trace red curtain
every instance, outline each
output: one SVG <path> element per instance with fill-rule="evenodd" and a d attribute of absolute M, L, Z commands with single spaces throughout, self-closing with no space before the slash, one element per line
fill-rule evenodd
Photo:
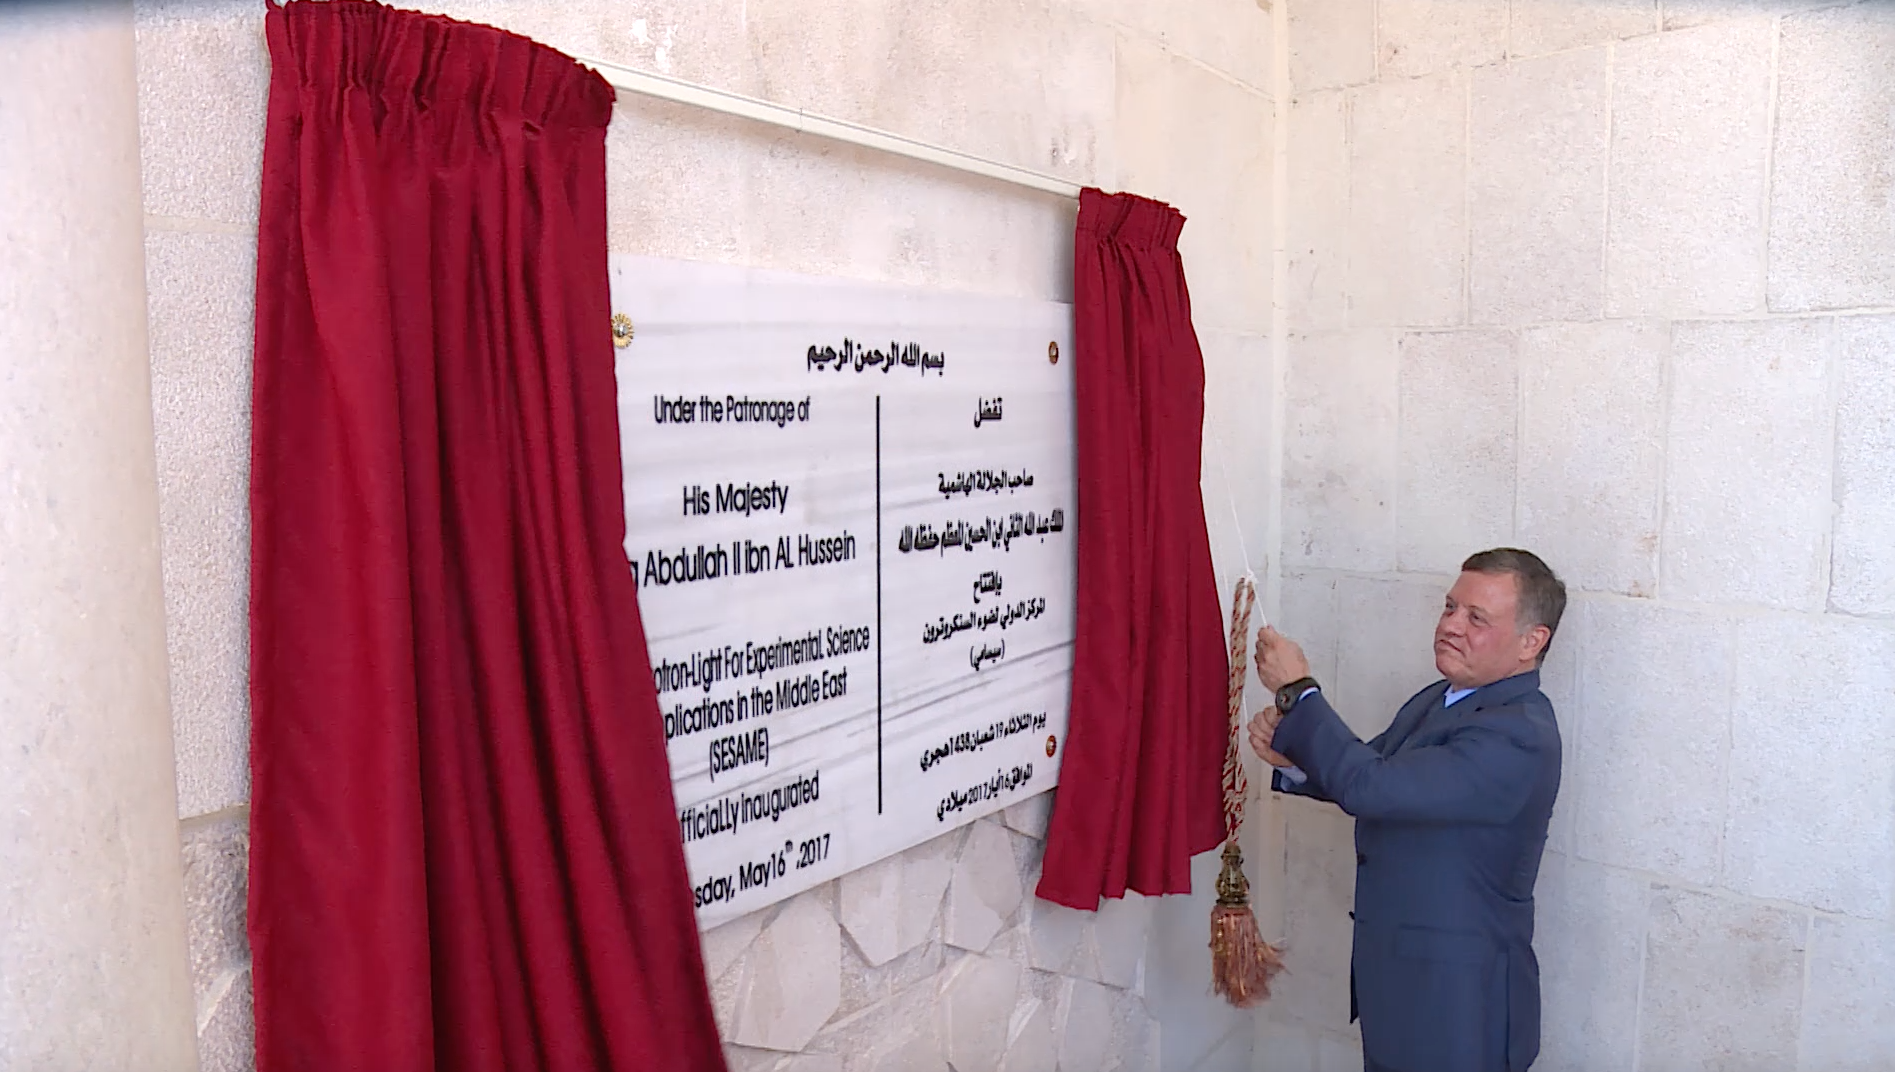
<path fill-rule="evenodd" d="M 1081 910 L 1095 910 L 1101 898 L 1190 892 L 1190 858 L 1223 841 L 1221 775 L 1226 746 L 1228 660 L 1199 485 L 1205 377 L 1177 242 L 1185 218 L 1173 208 L 1148 199 L 1087 189 L 1081 195 L 1075 243 L 1075 361 L 1078 464 L 1078 566 L 1077 629 L 1070 723 L 1037 896 Z"/>
<path fill-rule="evenodd" d="M 500 31 L 348 0 L 274 6 L 266 21 L 272 64 L 259 237 L 252 477 L 252 846 L 249 927 L 253 945 L 258 1067 L 264 1072 L 462 1072 L 722 1070 L 646 650 L 627 561 L 606 266 L 604 133 L 614 96 L 604 80 L 555 52 Z"/>

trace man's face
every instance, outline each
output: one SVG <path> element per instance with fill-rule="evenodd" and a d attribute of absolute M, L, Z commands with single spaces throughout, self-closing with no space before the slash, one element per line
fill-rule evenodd
<path fill-rule="evenodd" d="M 1542 645 L 1543 626 L 1522 633 L 1518 626 L 1518 581 L 1512 574 L 1463 572 L 1450 590 L 1435 631 L 1434 648 L 1437 669 L 1454 688 L 1473 688 L 1490 684 L 1534 667 Z"/>

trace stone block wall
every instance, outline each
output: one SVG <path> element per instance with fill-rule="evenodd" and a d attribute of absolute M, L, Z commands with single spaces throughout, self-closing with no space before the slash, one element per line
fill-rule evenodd
<path fill-rule="evenodd" d="M 1176 204 L 1189 218 L 1182 244 L 1210 381 L 1205 487 L 1221 590 L 1250 562 L 1263 574 L 1276 511 L 1272 407 L 1280 371 L 1272 300 L 1276 12 L 1252 0 L 421 0 L 411 5 L 513 29 L 570 52 L 670 74 Z M 1033 809 L 990 820 L 706 935 L 720 1021 L 738 1072 L 974 1070 L 1243 1069 L 1250 1063 L 1250 1022 L 1209 995 L 1207 924 L 1215 859 L 1200 861 L 1199 897 L 1115 906 L 1092 921 L 1032 903 L 1039 851 Z M 242 922 L 247 783 L 246 640 L 248 394 L 258 181 L 268 69 L 258 0 L 136 0 L 150 325 L 169 647 L 201 1049 L 206 1072 L 250 1067 L 250 989 Z M 621 99 L 607 138 L 611 249 L 958 290 L 1070 300 L 1072 203 L 629 95 Z M 1280 861 L 1280 825 L 1264 824 L 1252 858 Z M 1279 887 L 1258 871 L 1261 910 Z"/>
<path fill-rule="evenodd" d="M 1536 550 L 1566 577 L 1574 597 L 1545 672 L 1566 743 L 1563 784 L 1540 883 L 1537 947 L 1545 980 L 1545 1072 L 1669 1072 L 1692 1069 L 1870 1070 L 1895 1063 L 1895 504 L 1895 231 L 1887 190 L 1895 162 L 1895 4 L 1753 0 L 1288 0 L 1287 367 L 1283 485 L 1283 628 L 1301 639 L 1357 731 L 1379 731 L 1400 701 L 1433 679 L 1429 641 L 1440 598 L 1465 553 L 1508 542 Z M 1259 1021 L 1255 1069 L 1301 1072 L 1361 1067 L 1347 1004 L 1351 822 L 1325 806 L 1279 800 L 1286 841 L 1285 922 L 1293 975 Z"/>

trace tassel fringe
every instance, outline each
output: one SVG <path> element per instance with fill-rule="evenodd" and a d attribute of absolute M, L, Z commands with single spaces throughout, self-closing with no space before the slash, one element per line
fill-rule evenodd
<path fill-rule="evenodd" d="M 1218 900 L 1212 912 L 1210 941 L 1214 990 L 1236 1008 L 1251 1008 L 1269 998 L 1271 981 L 1284 967 L 1280 951 L 1264 940 L 1249 902 L 1249 885 L 1242 868 L 1243 861 L 1238 839 L 1248 787 L 1238 749 L 1242 731 L 1242 698 L 1246 676 L 1246 649 L 1255 594 L 1254 584 L 1248 576 L 1239 580 L 1233 597 L 1230 628 L 1229 738 L 1223 776 L 1224 804 L 1227 838 L 1222 855 L 1223 867 L 1216 885 Z"/>
<path fill-rule="evenodd" d="M 1219 897 L 1211 918 L 1211 943 L 1214 990 L 1236 1008 L 1250 1008 L 1270 998 L 1270 983 L 1284 967 L 1279 951 L 1263 939 L 1248 898 L 1248 884 L 1242 873 L 1242 855 L 1236 843 L 1232 840 L 1223 850 L 1224 867 L 1217 884 Z"/>

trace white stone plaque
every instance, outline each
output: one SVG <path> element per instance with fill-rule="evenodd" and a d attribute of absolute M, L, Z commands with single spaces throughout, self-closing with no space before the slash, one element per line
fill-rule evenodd
<path fill-rule="evenodd" d="M 613 312 L 632 321 L 617 366 L 628 529 L 627 558 L 636 575 L 700 924 L 711 926 L 857 869 L 1053 787 L 1065 738 L 1073 653 L 1076 552 L 1071 306 L 1059 303 L 926 292 L 706 264 L 622 256 L 611 259 Z"/>

